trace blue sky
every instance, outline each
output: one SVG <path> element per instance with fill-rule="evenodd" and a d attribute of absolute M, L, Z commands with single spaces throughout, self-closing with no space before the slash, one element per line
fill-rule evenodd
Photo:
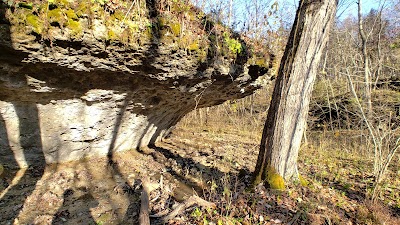
<path fill-rule="evenodd" d="M 341 18 L 344 18 L 350 15 L 357 16 L 357 8 L 358 8 L 357 4 L 358 0 L 342 0 L 340 1 L 348 2 L 348 4 L 344 4 L 343 6 L 338 8 L 338 13 L 341 14 Z M 380 5 L 388 1 L 382 0 L 362 0 L 362 12 L 363 14 L 367 14 L 372 9 L 377 9 L 381 6 Z M 300 0 L 278 0 L 278 2 L 282 5 L 292 5 L 294 11 L 297 6 L 299 1 Z"/>
<path fill-rule="evenodd" d="M 240 29 L 243 25 L 248 23 L 252 18 L 246 8 L 246 4 L 249 7 L 254 7 L 255 4 L 264 5 L 264 7 L 260 10 L 259 14 L 267 14 L 272 5 L 277 1 L 279 10 L 277 19 L 275 16 L 268 20 L 270 24 L 274 24 L 274 20 L 280 20 L 285 21 L 285 27 L 289 28 L 291 23 L 293 22 L 299 0 L 232 0 L 233 8 L 232 7 L 234 20 L 233 23 L 237 23 L 235 29 Z M 202 8 L 207 12 L 212 8 L 219 8 L 225 12 L 225 17 L 229 10 L 229 6 L 230 0 L 221 0 L 217 1 L 213 0 L 190 0 L 194 3 L 197 3 L 200 7 L 202 5 L 206 8 Z M 344 19 L 350 15 L 357 17 L 357 0 L 339 0 L 342 2 L 348 2 L 348 4 L 339 4 L 344 6 L 338 8 L 338 15 L 340 19 Z M 384 2 L 386 0 L 362 0 L 363 15 L 367 14 L 372 9 L 379 9 L 380 2 Z M 253 11 L 256 9 L 252 8 L 253 9 L 249 9 Z M 224 22 L 228 22 L 225 19 Z"/>
<path fill-rule="evenodd" d="M 364 15 L 370 12 L 371 9 L 378 9 L 380 6 L 384 1 L 370 0 L 363 0 L 362 3 L 362 12 Z M 342 18 L 344 18 L 350 15 L 357 16 L 357 9 L 358 7 L 356 3 L 358 1 L 354 0 L 352 2 L 351 0 L 351 5 L 348 7 L 343 7 L 338 9 L 338 13 L 343 13 L 341 17 Z"/>

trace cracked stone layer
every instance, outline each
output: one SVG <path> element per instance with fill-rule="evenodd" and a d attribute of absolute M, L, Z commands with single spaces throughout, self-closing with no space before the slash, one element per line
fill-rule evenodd
<path fill-rule="evenodd" d="M 154 41 L 133 49 L 123 45 L 108 45 L 87 32 L 81 40 L 55 40 L 50 43 L 43 41 L 32 35 L 14 34 L 9 24 L 0 24 L 0 161 L 21 166 L 44 163 L 54 163 L 81 159 L 85 157 L 97 155 L 102 156 L 110 155 L 114 152 L 129 150 L 155 143 L 165 137 L 179 120 L 193 109 L 220 104 L 227 100 L 241 98 L 250 94 L 260 87 L 258 78 L 266 72 L 265 68 L 247 64 L 247 57 L 233 61 L 222 57 L 212 56 L 205 62 L 199 62 L 198 58 L 187 51 L 179 49 Z"/>

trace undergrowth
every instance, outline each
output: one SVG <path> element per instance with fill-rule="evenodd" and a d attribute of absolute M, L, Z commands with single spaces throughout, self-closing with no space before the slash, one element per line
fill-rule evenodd
<path fill-rule="evenodd" d="M 268 108 L 265 103 L 270 91 L 265 89 L 257 92 L 254 96 L 234 101 L 227 102 L 221 105 L 207 109 L 199 109 L 186 116 L 180 123 L 173 135 L 173 139 L 193 143 L 206 143 L 212 148 L 226 152 L 220 153 L 222 160 L 213 163 L 218 168 L 219 164 L 228 163 L 230 170 L 224 177 L 208 180 L 203 193 L 206 200 L 217 203 L 217 210 L 194 208 L 188 215 L 193 223 L 202 224 L 272 224 L 276 223 L 293 224 L 400 224 L 400 157 L 396 158 L 390 167 L 381 192 L 377 202 L 372 204 L 368 199 L 373 187 L 374 179 L 372 172 L 373 166 L 373 155 L 369 148 L 365 130 L 334 130 L 308 131 L 300 152 L 299 161 L 299 172 L 302 178 L 298 184 L 290 185 L 283 191 L 267 189 L 262 185 L 258 186 L 254 189 L 250 188 L 251 173 L 254 169 L 258 152 L 258 147 Z M 198 144 L 196 148 L 200 151 L 204 147 Z M 233 160 L 223 161 L 229 158 Z"/>

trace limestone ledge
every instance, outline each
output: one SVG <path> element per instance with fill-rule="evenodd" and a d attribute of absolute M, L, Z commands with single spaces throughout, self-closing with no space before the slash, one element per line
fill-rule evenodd
<path fill-rule="evenodd" d="M 219 54 L 207 53 L 207 58 L 199 58 L 198 52 L 176 47 L 176 45 L 162 42 L 158 37 L 135 46 L 108 42 L 99 37 L 99 31 L 82 32 L 82 36 L 78 39 L 67 37 L 60 31 L 54 33 L 51 41 L 39 36 L 33 32 L 21 32 L 0 13 L 0 56 L 0 160 L 8 164 L 22 167 L 33 164 L 54 163 L 80 159 L 84 157 L 97 155 L 101 156 L 110 155 L 115 152 L 138 148 L 155 143 L 165 137 L 182 117 L 193 109 L 220 104 L 227 100 L 245 97 L 269 82 L 270 78 L 265 76 L 267 68 L 257 65 L 252 65 L 249 54 L 244 54 L 233 59 Z"/>

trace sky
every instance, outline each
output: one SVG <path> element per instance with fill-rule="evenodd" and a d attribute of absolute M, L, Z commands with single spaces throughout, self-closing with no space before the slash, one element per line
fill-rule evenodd
<path fill-rule="evenodd" d="M 203 6 L 205 11 L 209 13 L 211 8 L 218 8 L 223 11 L 225 11 L 226 16 L 230 8 L 230 2 L 232 2 L 233 17 L 235 18 L 232 24 L 235 30 L 239 30 L 253 18 L 246 7 L 251 7 L 250 11 L 254 13 L 255 10 L 254 5 L 259 4 L 261 8 L 259 13 L 267 14 L 274 7 L 270 7 L 276 2 L 278 2 L 279 11 L 276 19 L 273 13 L 271 19 L 267 19 L 271 24 L 275 24 L 273 20 L 280 20 L 285 22 L 284 27 L 289 28 L 294 20 L 294 18 L 299 0 L 221 0 L 217 1 L 213 0 L 190 0 L 198 6 Z M 357 0 L 340 0 L 340 1 L 337 15 L 341 21 L 349 16 L 357 17 Z M 369 13 L 371 9 L 378 9 L 381 3 L 382 2 L 391 0 L 362 0 L 363 15 Z"/>
<path fill-rule="evenodd" d="M 340 18 L 345 18 L 350 15 L 355 16 L 357 16 L 357 12 L 358 8 L 357 4 L 358 0 L 339 0 L 344 3 L 339 3 L 338 12 L 338 17 L 341 13 Z M 369 13 L 371 9 L 377 9 L 379 8 L 381 4 L 386 4 L 384 3 L 388 1 L 382 0 L 362 0 L 362 13 L 365 14 Z M 292 6 L 294 11 L 297 8 L 299 0 L 276 0 L 282 5 L 290 5 Z M 241 0 L 237 0 L 235 1 L 239 1 Z"/>
<path fill-rule="evenodd" d="M 338 14 L 343 14 L 339 17 L 341 18 L 345 18 L 349 16 L 349 15 L 356 16 L 357 16 L 358 6 L 356 2 L 358 1 L 354 0 L 351 0 L 353 1 L 347 1 L 351 3 L 350 4 L 346 4 L 343 6 L 338 8 Z M 381 5 L 384 4 L 384 1 L 374 0 L 363 0 L 362 3 L 362 12 L 364 15 L 370 12 L 371 9 L 376 9 L 380 8 Z"/>

